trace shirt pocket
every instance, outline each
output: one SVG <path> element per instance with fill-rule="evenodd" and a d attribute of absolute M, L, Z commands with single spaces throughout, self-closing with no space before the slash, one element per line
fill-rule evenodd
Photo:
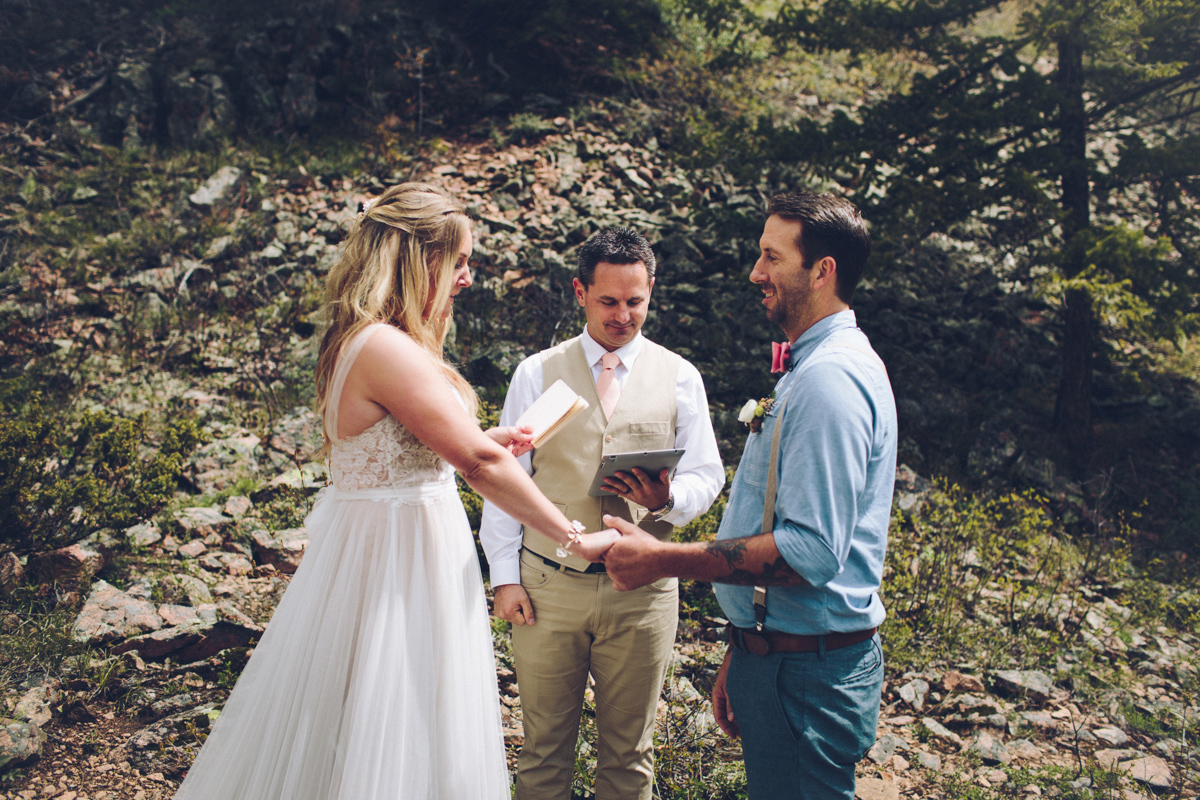
<path fill-rule="evenodd" d="M 630 437 L 653 437 L 660 438 L 669 436 L 672 432 L 671 423 L 668 421 L 654 421 L 644 422 L 633 422 L 629 424 L 628 429 Z"/>
<path fill-rule="evenodd" d="M 750 434 L 737 469 L 738 476 L 750 486 L 761 489 L 766 486 L 773 427 L 775 421 L 774 417 L 768 417 L 764 422 L 763 428 L 759 432 Z M 772 425 L 767 425 L 768 419 Z"/>

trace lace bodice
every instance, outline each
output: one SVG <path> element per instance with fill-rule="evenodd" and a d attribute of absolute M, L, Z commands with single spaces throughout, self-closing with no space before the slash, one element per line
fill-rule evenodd
<path fill-rule="evenodd" d="M 330 465 L 333 486 L 349 492 L 373 489 L 407 487 L 451 478 L 454 471 L 452 466 L 423 444 L 394 418 L 390 414 L 357 436 L 333 442 L 331 450 Z"/>
<path fill-rule="evenodd" d="M 338 408 L 343 387 L 351 366 L 366 341 L 383 324 L 373 324 L 363 329 L 344 346 L 335 368 L 325 415 L 325 428 L 332 438 L 330 464 L 332 483 L 338 490 L 355 491 L 395 488 L 406 488 L 451 479 L 454 468 L 434 453 L 389 414 L 361 433 L 344 439 L 336 439 Z"/>

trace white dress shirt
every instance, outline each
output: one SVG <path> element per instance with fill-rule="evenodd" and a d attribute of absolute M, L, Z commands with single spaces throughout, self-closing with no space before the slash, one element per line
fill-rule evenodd
<path fill-rule="evenodd" d="M 709 413 L 703 381 L 697 369 L 684 358 L 679 367 L 676 388 L 677 417 L 674 448 L 685 450 L 670 484 L 675 507 L 661 519 L 675 526 L 685 525 L 708 509 L 723 488 L 725 476 Z M 489 501 L 485 501 L 481 516 L 480 539 L 489 563 L 492 587 L 520 582 L 521 524 Z M 514 373 L 499 420 L 499 426 L 511 426 L 544 391 L 542 354 L 538 353 L 522 361 Z M 640 333 L 615 352 L 622 361 L 615 369 L 615 379 L 623 389 L 630 371 L 642 349 L 644 340 Z M 597 380 L 602 370 L 601 358 L 606 351 L 585 329 L 581 337 L 583 350 L 591 368 L 593 380 Z M 532 473 L 532 453 L 526 453 L 518 458 L 525 470 Z"/>

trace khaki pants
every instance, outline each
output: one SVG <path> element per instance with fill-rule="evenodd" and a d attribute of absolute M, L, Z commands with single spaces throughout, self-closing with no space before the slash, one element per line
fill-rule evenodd
<path fill-rule="evenodd" d="M 522 551 L 521 580 L 532 601 L 536 625 L 512 627 L 512 637 L 524 728 L 524 744 L 519 758 L 516 785 L 516 800 L 569 800 L 584 692 L 589 671 L 594 678 L 598 740 L 596 790 L 597 800 L 651 800 L 653 779 L 653 732 L 658 699 L 672 651 L 678 619 L 678 581 L 672 577 L 632 592 L 617 592 L 607 575 L 553 569 L 533 553 Z"/>

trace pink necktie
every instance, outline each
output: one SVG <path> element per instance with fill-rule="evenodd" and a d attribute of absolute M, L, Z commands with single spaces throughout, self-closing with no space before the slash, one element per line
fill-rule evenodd
<path fill-rule="evenodd" d="M 790 343 L 786 342 L 782 343 L 772 342 L 772 362 L 771 373 L 780 373 L 785 371 L 789 368 L 790 354 Z"/>
<path fill-rule="evenodd" d="M 603 368 L 597 382 L 597 391 L 606 419 L 610 419 L 620 398 L 621 391 L 619 383 L 615 380 L 615 367 L 621 363 L 620 357 L 613 353 L 609 352 L 603 354 L 601 360 Z"/>

